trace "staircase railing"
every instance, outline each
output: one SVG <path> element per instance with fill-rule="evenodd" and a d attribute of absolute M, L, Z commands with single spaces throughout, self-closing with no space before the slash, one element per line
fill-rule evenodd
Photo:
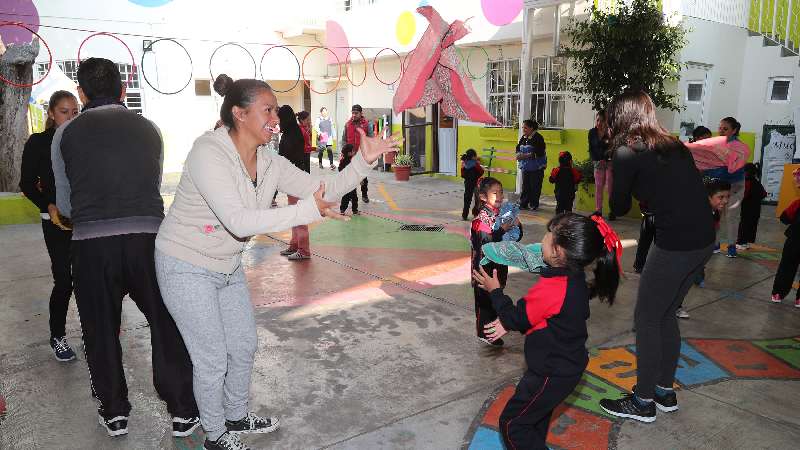
<path fill-rule="evenodd" d="M 785 49 L 784 54 L 795 55 L 800 54 L 800 0 L 752 0 L 747 26 L 750 31 L 763 35 L 768 44 L 779 45 Z"/>

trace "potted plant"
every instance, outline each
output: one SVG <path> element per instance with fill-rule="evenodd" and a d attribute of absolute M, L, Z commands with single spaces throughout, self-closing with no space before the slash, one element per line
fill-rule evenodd
<path fill-rule="evenodd" d="M 410 176 L 411 166 L 412 168 L 413 161 L 412 157 L 407 154 L 403 153 L 398 155 L 394 158 L 394 162 L 392 166 L 396 181 L 408 181 Z"/>

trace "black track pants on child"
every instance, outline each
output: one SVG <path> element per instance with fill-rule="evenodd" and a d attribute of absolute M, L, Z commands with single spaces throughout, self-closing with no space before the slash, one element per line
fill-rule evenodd
<path fill-rule="evenodd" d="M 343 215 L 350 203 L 352 205 L 352 209 L 353 213 L 357 213 L 359 205 L 358 204 L 358 197 L 355 189 L 354 189 L 343 196 L 340 203 L 340 211 Z"/>
<path fill-rule="evenodd" d="M 774 280 L 772 292 L 779 295 L 781 299 L 785 298 L 789 293 L 796 277 L 800 263 L 800 239 L 788 237 L 785 242 L 778 269 Z M 800 290 L 798 290 L 796 298 L 800 298 Z"/>
<path fill-rule="evenodd" d="M 50 295 L 49 310 L 50 338 L 66 336 L 65 326 L 69 303 L 73 289 L 73 283 L 70 262 L 70 252 L 72 232 L 63 230 L 59 228 L 49 220 L 42 220 L 42 226 L 45 243 L 51 262 L 51 270 L 54 281 L 54 285 Z"/>
<path fill-rule="evenodd" d="M 470 206 L 472 205 L 475 191 L 477 186 L 473 180 L 466 180 L 464 184 L 464 190 L 465 188 L 463 204 L 462 218 L 467 218 L 470 212 Z"/>
<path fill-rule="evenodd" d="M 546 440 L 550 421 L 553 410 L 565 399 L 571 394 L 581 379 L 581 375 L 566 377 L 545 377 L 527 371 L 518 384 L 514 394 L 508 402 L 499 419 L 499 429 L 507 450 L 531 450 L 546 449 Z"/>

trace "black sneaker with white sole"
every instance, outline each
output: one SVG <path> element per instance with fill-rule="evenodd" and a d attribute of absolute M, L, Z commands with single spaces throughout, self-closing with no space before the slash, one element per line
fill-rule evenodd
<path fill-rule="evenodd" d="M 172 435 L 175 437 L 187 437 L 191 435 L 200 425 L 200 421 L 199 417 L 195 417 L 185 418 L 175 416 L 172 420 Z"/>
<path fill-rule="evenodd" d="M 237 435 L 225 432 L 216 441 L 212 441 L 206 438 L 203 448 L 206 450 L 251 450 L 243 443 L 241 441 Z"/>
<path fill-rule="evenodd" d="M 667 393 L 663 395 L 659 395 L 657 391 L 654 394 L 654 401 L 658 409 L 663 412 L 673 412 L 678 410 L 677 396 L 674 390 L 670 389 Z M 633 390 L 635 393 L 636 387 L 634 384 Z"/>
<path fill-rule="evenodd" d="M 225 424 L 229 433 L 269 433 L 275 430 L 279 427 L 279 420 L 274 417 L 261 417 L 250 411 L 245 417 L 236 421 L 225 420 Z"/>
<path fill-rule="evenodd" d="M 99 424 L 105 428 L 109 436 L 114 437 L 128 434 L 128 416 L 117 416 L 109 419 L 103 418 L 105 417 L 98 415 Z"/>
<path fill-rule="evenodd" d="M 54 353 L 55 357 L 58 361 L 65 362 L 71 361 L 76 359 L 76 355 L 69 345 L 64 335 L 59 337 L 52 337 L 50 340 L 50 345 Z"/>
<path fill-rule="evenodd" d="M 602 409 L 613 416 L 632 419 L 647 423 L 655 422 L 656 417 L 656 409 L 655 402 L 652 401 L 643 405 L 635 398 L 635 394 L 632 393 L 624 395 L 621 399 L 614 400 L 610 399 L 602 399 L 599 403 Z"/>

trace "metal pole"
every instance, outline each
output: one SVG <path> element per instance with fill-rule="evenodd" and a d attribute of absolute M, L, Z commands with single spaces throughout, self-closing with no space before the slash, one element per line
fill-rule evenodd
<path fill-rule="evenodd" d="M 779 0 L 773 0 L 773 6 L 772 27 L 771 36 L 774 41 L 777 41 L 776 29 L 777 23 L 778 1 Z"/>
<path fill-rule="evenodd" d="M 530 117 L 531 105 L 531 69 L 532 31 L 534 14 L 535 8 L 526 6 L 523 11 L 522 48 L 520 66 L 521 70 L 520 83 L 520 98 L 519 105 L 520 109 L 519 120 L 519 133 L 521 133 L 522 127 L 522 122 Z M 520 170 L 517 170 L 515 193 L 521 194 L 522 178 L 522 174 Z"/>
<path fill-rule="evenodd" d="M 790 26 L 792 22 L 792 0 L 788 0 L 788 5 L 786 13 L 786 20 L 785 35 L 784 44 L 786 48 L 790 48 L 790 30 L 791 30 Z"/>

